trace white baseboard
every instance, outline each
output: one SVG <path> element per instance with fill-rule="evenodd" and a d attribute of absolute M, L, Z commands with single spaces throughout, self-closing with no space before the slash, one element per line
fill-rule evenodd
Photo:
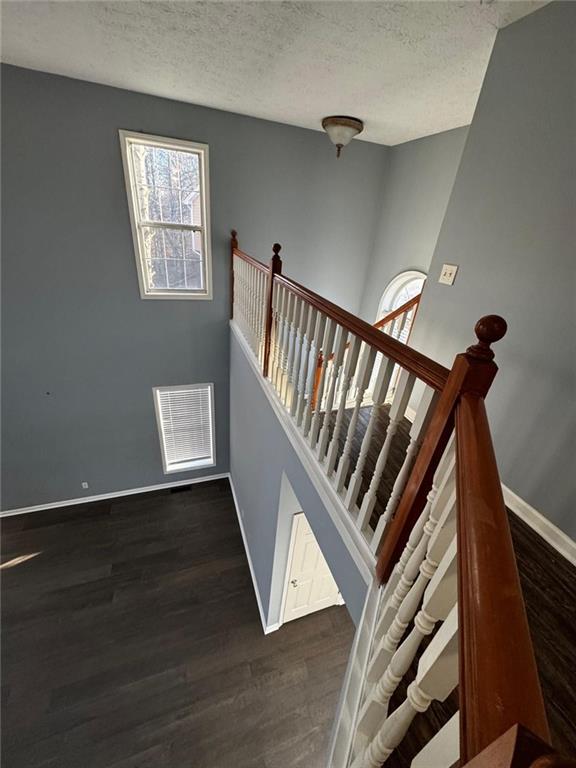
<path fill-rule="evenodd" d="M 268 634 L 279 629 L 282 624 L 279 622 L 271 624 L 267 624 L 267 620 L 264 611 L 261 599 L 258 585 L 245 531 L 240 507 L 236 493 L 231 475 L 228 475 L 230 485 L 233 497 L 240 529 L 253 584 L 254 590 L 264 634 Z"/>
<path fill-rule="evenodd" d="M 506 486 L 502 484 L 504 499 L 506 506 L 525 522 L 572 564 L 576 566 L 576 542 L 553 523 Z"/>
<path fill-rule="evenodd" d="M 108 493 L 82 497 L 26 507 L 0 511 L 0 517 L 4 517 L 54 509 L 60 507 L 82 504 L 125 496 L 196 484 L 219 479 L 229 478 L 229 472 L 207 476 L 144 487 L 129 489 Z"/>

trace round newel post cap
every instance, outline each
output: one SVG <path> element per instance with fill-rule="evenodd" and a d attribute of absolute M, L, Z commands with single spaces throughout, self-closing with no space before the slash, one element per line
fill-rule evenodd
<path fill-rule="evenodd" d="M 475 332 L 478 342 L 467 349 L 467 353 L 473 357 L 490 360 L 494 359 L 494 353 L 491 348 L 491 344 L 496 342 L 503 338 L 507 331 L 507 323 L 501 316 L 495 315 L 488 315 L 481 318 L 475 325 Z"/>
<path fill-rule="evenodd" d="M 281 244 L 275 242 L 272 248 L 274 255 L 278 256 L 282 248 Z"/>

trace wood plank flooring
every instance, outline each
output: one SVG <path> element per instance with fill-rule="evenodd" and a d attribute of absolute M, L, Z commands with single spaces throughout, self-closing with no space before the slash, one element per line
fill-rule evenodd
<path fill-rule="evenodd" d="M 345 607 L 332 608 L 290 623 L 268 636 L 263 634 L 228 482 L 224 480 L 193 486 L 185 491 L 150 494 L 8 518 L 2 522 L 2 555 L 3 635 L 3 768 L 323 768 L 334 713 L 354 631 Z M 26 556 L 30 558 L 10 565 L 9 561 Z"/>

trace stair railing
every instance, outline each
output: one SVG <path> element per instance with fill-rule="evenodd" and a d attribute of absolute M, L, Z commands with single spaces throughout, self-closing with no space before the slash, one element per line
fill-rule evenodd
<path fill-rule="evenodd" d="M 375 556 L 375 578 L 354 643 L 332 742 L 330 768 L 379 768 L 399 748 L 418 714 L 445 700 L 458 688 L 459 708 L 412 760 L 412 768 L 535 768 L 576 766 L 576 762 L 559 756 L 552 747 L 487 417 L 484 400 L 497 372 L 491 345 L 506 334 L 506 322 L 498 316 L 486 316 L 476 324 L 477 342 L 457 357 L 449 370 L 282 275 L 278 244 L 268 268 L 241 252 L 232 233 L 233 318 L 262 367 L 263 373 L 332 485 L 343 507 Z M 372 525 L 371 516 L 396 429 L 405 415 L 417 381 L 423 389 L 410 430 L 410 440 L 380 518 Z M 373 445 L 375 425 L 395 366 L 402 368 L 375 467 L 366 479 L 366 456 Z M 369 420 L 354 460 L 351 447 L 366 389 L 374 368 L 378 367 Z M 401 683 L 411 668 L 416 671 L 403 699 L 392 708 Z M 321 352 L 323 362 L 319 373 L 314 365 Z"/>
<path fill-rule="evenodd" d="M 262 367 L 262 371 L 325 475 L 330 480 L 367 560 L 374 561 L 386 529 L 399 503 L 437 400 L 449 376 L 448 369 L 283 275 L 278 243 L 274 247 L 270 267 L 266 266 L 239 249 L 237 235 L 233 233 L 231 247 L 233 290 L 232 312 L 234 320 Z M 368 394 L 371 411 L 358 456 L 354 458 L 352 448 L 359 420 Z M 384 475 L 394 484 L 381 515 L 377 517 L 379 489 Z M 403 422 L 409 445 L 401 454 L 395 437 Z M 391 402 L 387 401 L 389 386 L 398 366 L 400 372 Z M 416 412 L 412 425 L 404 420 L 412 400 Z M 376 435 L 378 424 L 385 429 L 385 439 L 379 444 Z M 375 467 L 368 469 L 368 454 L 376 455 Z M 392 474 L 392 457 L 401 462 Z M 321 354 L 322 363 L 319 370 L 316 364 Z M 417 383 L 422 391 L 415 392 Z"/>

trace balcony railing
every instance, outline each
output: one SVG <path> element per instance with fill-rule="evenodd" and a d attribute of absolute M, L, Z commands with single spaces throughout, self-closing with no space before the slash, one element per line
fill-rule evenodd
<path fill-rule="evenodd" d="M 235 231 L 231 241 L 232 317 L 282 406 L 337 495 L 342 513 L 349 516 L 366 548 L 374 554 L 375 578 L 355 640 L 333 741 L 331 768 L 379 768 L 399 748 L 417 714 L 424 712 L 436 701 L 446 701 L 458 688 L 459 708 L 412 760 L 413 768 L 446 768 L 458 764 L 470 768 L 568 766 L 576 763 L 557 755 L 549 744 L 549 733 L 484 402 L 497 370 L 491 345 L 506 334 L 506 322 L 498 316 L 483 317 L 476 325 L 477 342 L 457 356 L 450 370 L 281 274 L 280 246 L 276 243 L 269 267 L 241 252 Z M 404 698 L 390 711 L 407 674 L 411 680 Z"/>

